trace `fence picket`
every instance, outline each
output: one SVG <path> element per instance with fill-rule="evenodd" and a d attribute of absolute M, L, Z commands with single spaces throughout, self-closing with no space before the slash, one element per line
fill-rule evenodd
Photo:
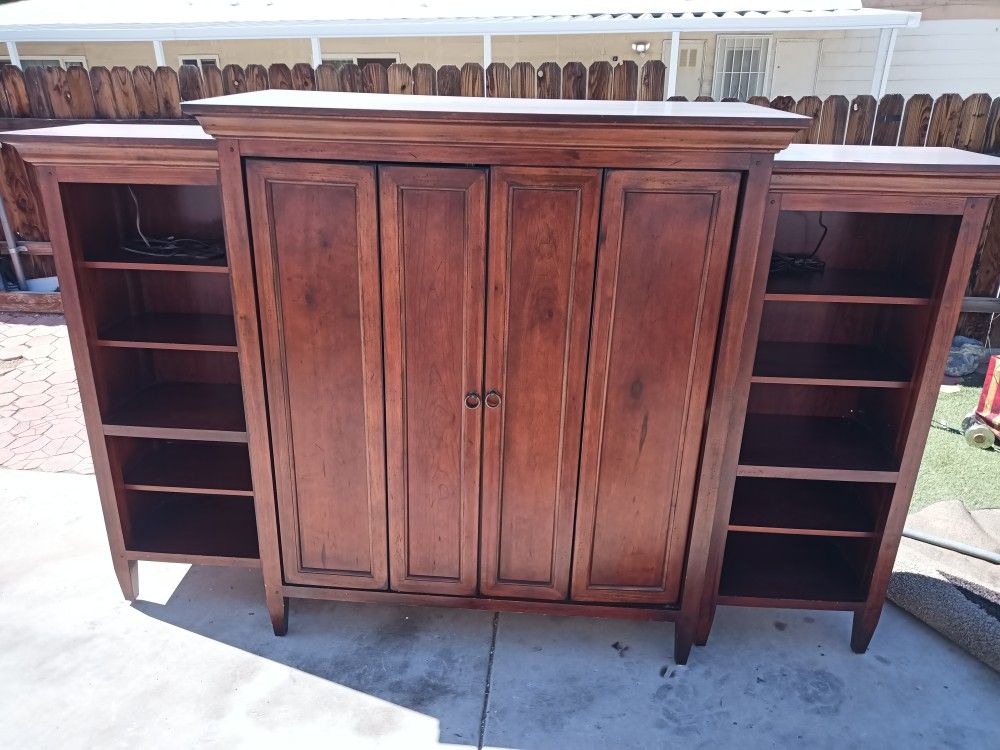
<path fill-rule="evenodd" d="M 792 140 L 793 143 L 816 143 L 818 136 L 820 123 L 820 119 L 823 103 L 819 97 L 815 96 L 804 96 L 796 104 L 793 111 L 799 114 L 813 118 L 811 124 L 806 128 L 799 132 Z"/>
<path fill-rule="evenodd" d="M 291 71 L 287 64 L 281 63 L 273 63 L 267 68 L 268 82 L 268 88 L 273 89 L 292 90 L 292 80 Z"/>
<path fill-rule="evenodd" d="M 388 80 L 386 67 L 376 63 L 368 63 L 362 70 L 362 90 L 366 93 L 389 93 Z"/>
<path fill-rule="evenodd" d="M 24 73 L 26 89 L 33 117 L 40 118 L 52 118 L 52 113 L 48 96 L 45 69 L 37 66 L 28 68 Z"/>
<path fill-rule="evenodd" d="M 222 72 L 217 65 L 210 63 L 205 63 L 202 68 L 202 72 L 204 83 L 204 93 L 206 97 L 216 97 L 224 94 L 224 85 Z"/>
<path fill-rule="evenodd" d="M 958 119 L 962 105 L 962 98 L 957 94 L 944 94 L 936 99 L 930 119 L 926 142 L 926 146 L 948 146 L 954 142 L 958 132 Z"/>
<path fill-rule="evenodd" d="M 591 64 L 588 70 L 587 95 L 587 99 L 592 100 L 610 100 L 612 91 L 612 67 L 609 61 L 598 61 Z"/>
<path fill-rule="evenodd" d="M 665 93 L 666 67 L 662 60 L 648 60 L 643 66 L 641 70 L 638 89 L 638 99 L 644 101 L 662 101 Z"/>
<path fill-rule="evenodd" d="M 958 125 L 955 139 L 951 145 L 957 148 L 972 151 L 982 151 L 985 141 L 991 105 L 991 97 L 984 93 L 970 95 L 963 103 L 958 118 Z"/>
<path fill-rule="evenodd" d="M 143 119 L 158 117 L 159 113 L 158 98 L 156 93 L 155 76 L 150 66 L 138 66 L 133 69 L 132 74 L 138 117 Z M 95 101 L 96 99 L 96 88 L 95 90 Z"/>
<path fill-rule="evenodd" d="M 245 91 L 259 91 L 269 89 L 269 82 L 267 69 L 263 65 L 255 64 L 246 65 L 245 72 Z"/>
<path fill-rule="evenodd" d="M 612 96 L 613 100 L 632 101 L 637 100 L 638 76 L 638 66 L 634 61 L 626 60 L 615 66 L 612 73 Z"/>
<path fill-rule="evenodd" d="M 849 103 L 844 95 L 834 95 L 829 97 L 823 102 L 816 142 L 822 144 L 843 144 L 848 116 Z"/>
<path fill-rule="evenodd" d="M 182 115 L 180 107 L 180 93 L 177 72 L 172 68 L 160 65 L 154 73 L 159 111 L 159 116 L 163 118 L 180 118 Z"/>
<path fill-rule="evenodd" d="M 291 70 L 292 88 L 296 90 L 316 90 L 314 70 L 310 64 L 301 62 L 293 65 Z"/>
<path fill-rule="evenodd" d="M 233 64 L 228 64 L 223 69 L 223 85 L 225 94 L 229 94 L 242 93 L 247 91 L 245 70 L 240 66 Z"/>
<path fill-rule="evenodd" d="M 904 100 L 901 94 L 887 94 L 882 97 L 877 108 L 873 133 L 871 141 L 872 145 L 889 146 L 895 146 L 898 139 L 901 124 Z"/>
<path fill-rule="evenodd" d="M 558 99 L 562 98 L 562 70 L 558 63 L 552 62 L 547 62 L 540 65 L 537 70 L 537 82 L 536 97 L 540 99 Z"/>
<path fill-rule="evenodd" d="M 389 66 L 387 73 L 387 84 L 389 92 L 395 94 L 404 94 L 409 95 L 413 94 L 413 75 L 412 70 L 409 65 L 399 63 L 395 63 Z M 319 69 L 317 69 L 317 85 L 319 82 Z"/>
<path fill-rule="evenodd" d="M 339 91 L 339 78 L 336 65 L 329 63 L 323 63 L 315 69 L 315 81 L 316 89 L 322 91 Z"/>
<path fill-rule="evenodd" d="M 488 97 L 496 97 L 507 98 L 511 96 L 511 72 L 509 66 L 503 63 L 491 63 L 486 70 L 486 93 Z"/>
<path fill-rule="evenodd" d="M 877 103 L 872 95 L 859 95 L 852 100 L 845 134 L 845 145 L 869 145 L 872 139 L 877 107 Z"/>
<path fill-rule="evenodd" d="M 511 97 L 518 98 L 536 98 L 536 89 L 535 68 L 531 63 L 523 62 L 517 62 L 511 68 Z"/>
<path fill-rule="evenodd" d="M 95 117 L 101 119 L 113 119 L 117 117 L 117 108 L 114 98 L 114 86 L 110 71 L 105 66 L 94 66 L 89 69 L 89 79 L 95 106 Z M 156 111 L 158 115 L 159 108 L 157 103 Z"/>
<path fill-rule="evenodd" d="M 898 146 L 921 146 L 925 145 L 934 100 L 928 94 L 921 94 L 911 97 L 905 104 L 898 142 Z"/>
<path fill-rule="evenodd" d="M 413 66 L 413 93 L 419 95 L 436 95 L 436 72 L 433 66 L 422 63 Z"/>
<path fill-rule="evenodd" d="M 201 71 L 199 67 L 195 65 L 181 65 L 178 71 L 178 79 L 179 93 L 182 101 L 189 101 L 204 98 L 204 86 Z"/>
<path fill-rule="evenodd" d="M 437 72 L 437 95 L 442 96 L 459 96 L 461 93 L 461 73 L 457 66 L 451 65 L 442 65 Z"/>
<path fill-rule="evenodd" d="M 484 74 L 482 66 L 478 63 L 467 62 L 461 67 L 461 83 L 460 88 L 462 96 L 471 97 L 483 97 L 485 93 Z"/>
<path fill-rule="evenodd" d="M 11 117 L 31 117 L 31 107 L 24 80 L 23 73 L 20 68 L 7 64 L 3 64 L 0 70 L 0 78 Z"/>

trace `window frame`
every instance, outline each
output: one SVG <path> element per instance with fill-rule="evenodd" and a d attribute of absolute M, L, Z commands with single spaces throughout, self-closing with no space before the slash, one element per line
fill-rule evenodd
<path fill-rule="evenodd" d="M 221 69 L 220 55 L 212 53 L 193 53 L 189 54 L 178 55 L 178 69 L 183 65 L 192 63 L 185 63 L 184 60 L 196 59 L 199 70 L 203 69 L 203 65 L 206 60 L 211 60 L 214 65 Z"/>
<path fill-rule="evenodd" d="M 321 55 L 321 63 L 342 64 L 350 63 L 357 64 L 358 58 L 376 58 L 393 59 L 396 64 L 400 62 L 400 53 L 364 52 L 345 52 L 341 53 L 325 53 Z"/>
<path fill-rule="evenodd" d="M 732 75 L 733 71 L 725 71 L 725 43 L 730 40 L 741 41 L 761 39 L 766 46 L 766 50 L 759 73 L 760 77 L 760 92 L 749 91 L 746 98 L 754 96 L 770 96 L 775 48 L 775 35 L 763 33 L 750 33 L 748 34 L 716 34 L 714 52 L 715 56 L 712 67 L 712 97 L 716 100 L 724 99 L 723 81 L 727 73 Z M 741 44 L 738 48 L 734 45 L 733 50 L 739 49 L 753 51 L 752 47 Z"/>
<path fill-rule="evenodd" d="M 64 71 L 72 64 L 81 66 L 85 69 L 90 69 L 85 55 L 19 55 L 19 58 L 22 63 L 22 70 L 24 62 L 36 62 L 50 60 L 56 60 Z M 11 59 L 5 55 L 0 58 L 0 64 L 11 64 Z"/>

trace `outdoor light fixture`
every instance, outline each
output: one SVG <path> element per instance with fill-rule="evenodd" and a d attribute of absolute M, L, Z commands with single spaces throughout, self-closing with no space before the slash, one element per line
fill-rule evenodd
<path fill-rule="evenodd" d="M 632 49 L 639 54 L 644 54 L 648 51 L 651 46 L 649 42 L 645 41 L 636 41 L 631 44 Z"/>

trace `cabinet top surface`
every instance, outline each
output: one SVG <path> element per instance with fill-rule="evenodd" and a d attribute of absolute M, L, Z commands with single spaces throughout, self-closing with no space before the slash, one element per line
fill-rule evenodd
<path fill-rule="evenodd" d="M 774 171 L 779 173 L 804 169 L 813 170 L 839 170 L 872 169 L 891 171 L 989 172 L 1000 175 L 1000 158 L 954 148 L 939 147 L 862 146 L 807 144 L 792 144 L 775 156 Z"/>
<path fill-rule="evenodd" d="M 495 122 L 506 121 L 544 120 L 576 123 L 627 122 L 651 124 L 713 125 L 805 126 L 810 119 L 800 115 L 743 103 L 609 101 L 435 96 L 277 90 L 271 89 L 186 102 L 181 105 L 184 113 L 198 115 L 225 114 L 277 114 L 293 116 L 339 115 L 432 120 L 479 120 Z"/>
<path fill-rule="evenodd" d="M 85 141 L 106 144 L 116 141 L 128 142 L 147 141 L 154 145 L 182 145 L 189 147 L 215 148 L 214 139 L 199 126 L 191 124 L 129 124 L 93 122 L 69 125 L 28 129 L 0 132 L 0 142 L 11 143 L 58 139 L 81 143 Z"/>

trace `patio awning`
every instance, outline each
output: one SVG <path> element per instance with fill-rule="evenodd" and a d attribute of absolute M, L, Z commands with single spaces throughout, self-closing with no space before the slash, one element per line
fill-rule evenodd
<path fill-rule="evenodd" d="M 78 0 L 26 0 L 0 6 L 0 40 L 15 42 L 39 41 L 69 42 L 346 37 L 452 36 L 701 32 L 708 31 L 743 32 L 786 30 L 862 29 L 892 29 L 919 25 L 920 13 L 863 7 L 858 0 L 668 0 L 662 2 L 617 0 L 543 0 L 488 3 L 471 0 L 427 0 L 418 3 L 395 0 L 369 0 L 363 3 L 318 2 L 314 0 L 161 0 L 150 2 L 113 0 L 109 2 L 82 3 Z"/>

